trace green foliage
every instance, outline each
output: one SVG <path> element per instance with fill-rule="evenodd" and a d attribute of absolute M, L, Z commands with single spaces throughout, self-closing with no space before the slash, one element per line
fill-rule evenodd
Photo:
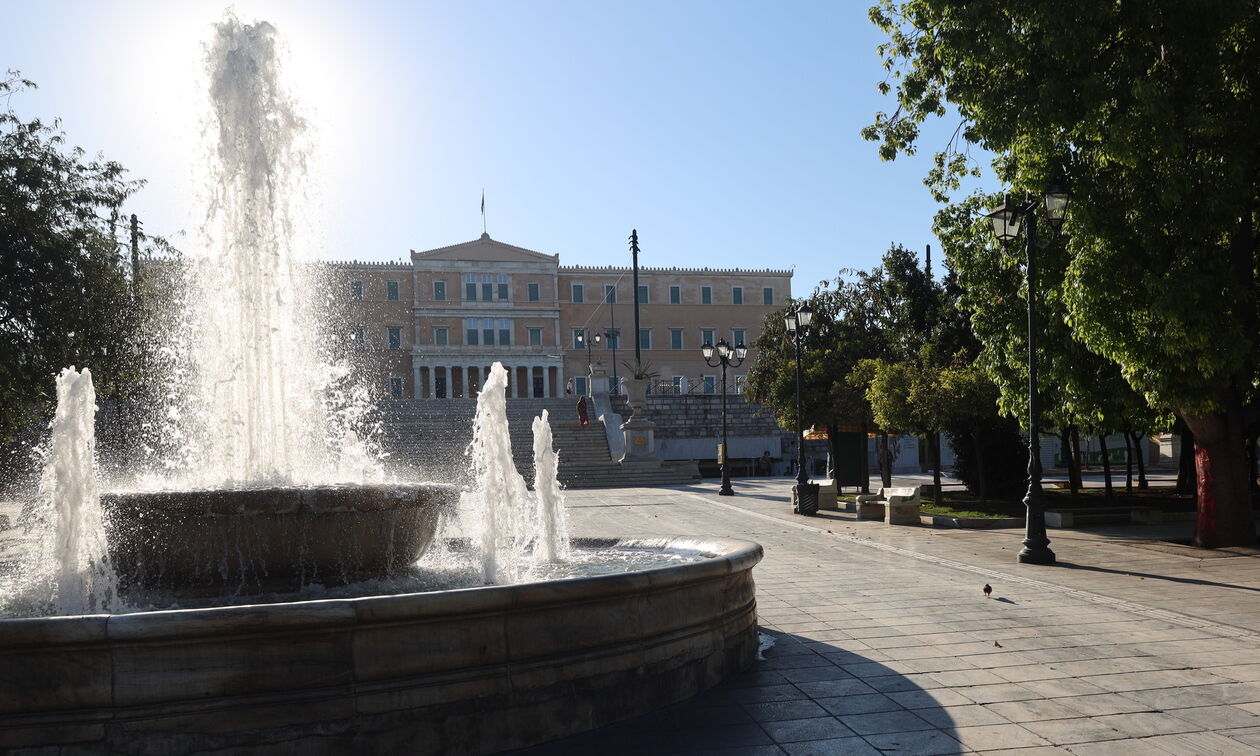
<path fill-rule="evenodd" d="M 954 190 L 967 165 L 964 145 L 979 145 L 998 154 L 994 169 L 1016 192 L 1037 192 L 1062 173 L 1070 178 L 1075 198 L 1067 229 L 1063 293 L 1064 317 L 1087 349 L 1118 364 L 1123 377 L 1153 405 L 1201 414 L 1223 411 L 1236 395 L 1254 416 L 1260 384 L 1256 215 L 1260 205 L 1260 108 L 1255 107 L 1260 71 L 1260 15 L 1251 1 L 1044 4 L 1028 0 L 960 4 L 946 0 L 882 0 L 870 17 L 890 38 L 879 50 L 890 76 L 881 87 L 897 96 L 897 110 L 878 114 L 863 136 L 879 142 L 882 157 L 913 152 L 922 122 L 944 114 L 946 100 L 958 108 L 961 140 L 945 145 L 926 181 L 939 198 Z"/>
<path fill-rule="evenodd" d="M 142 184 L 126 179 L 122 165 L 102 158 L 87 159 L 81 149 L 67 147 L 58 122 L 21 121 L 10 108 L 0 113 L 0 439 L 6 439 L 46 414 L 54 398 L 54 376 L 65 366 L 91 367 L 101 397 L 117 396 L 138 378 L 137 346 L 132 338 L 138 318 L 115 235 L 122 232 L 119 207 Z M 0 84 L 0 97 L 7 102 L 13 94 L 35 85 L 12 72 Z"/>
<path fill-rule="evenodd" d="M 628 378 L 633 379 L 656 379 L 659 374 L 654 370 L 650 361 L 645 361 L 641 362 L 637 361 L 631 362 L 627 361 L 622 363 L 629 373 Z"/>
<path fill-rule="evenodd" d="M 978 427 L 950 435 L 950 443 L 955 459 L 953 473 L 971 493 L 983 492 L 982 497 L 995 496 L 999 497 L 1016 495 L 1026 489 L 1028 456 L 1026 444 L 1019 433 L 1017 424 L 1011 419 L 994 417 L 979 423 Z M 984 454 L 984 464 L 980 464 L 977 454 Z"/>

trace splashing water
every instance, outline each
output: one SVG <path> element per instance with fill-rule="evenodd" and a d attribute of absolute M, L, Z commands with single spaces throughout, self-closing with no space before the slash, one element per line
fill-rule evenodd
<path fill-rule="evenodd" d="M 554 451 L 548 410 L 544 409 L 540 417 L 535 417 L 532 424 L 534 465 L 535 469 L 534 490 L 538 505 L 539 533 L 538 543 L 534 551 L 535 561 L 548 562 L 565 559 L 569 556 L 569 548 L 563 494 L 558 481 L 558 454 Z"/>
<path fill-rule="evenodd" d="M 117 577 L 108 560 L 100 504 L 95 455 L 95 434 L 96 396 L 90 371 L 85 368 L 79 373 L 73 366 L 62 371 L 56 380 L 57 402 L 48 457 L 41 485 L 41 495 L 51 527 L 45 538 L 45 552 L 51 545 L 51 552 L 41 561 L 46 569 L 55 570 L 51 576 L 53 609 L 59 614 L 82 614 L 119 608 L 117 600 Z"/>
<path fill-rule="evenodd" d="M 474 422 L 474 434 L 468 450 L 473 469 L 472 506 L 479 519 L 477 540 L 482 559 L 483 577 L 486 583 L 510 583 L 518 580 L 525 574 L 531 538 L 536 532 L 535 519 L 525 481 L 515 468 L 506 413 L 507 372 L 500 362 L 494 362 L 479 395 Z"/>
<path fill-rule="evenodd" d="M 320 361 L 321 350 L 328 343 L 320 332 L 320 306 L 315 295 L 321 288 L 313 255 L 315 242 L 299 240 L 311 223 L 303 204 L 309 146 L 308 126 L 281 82 L 277 30 L 269 23 L 244 24 L 230 16 L 216 25 L 206 58 L 212 114 L 207 130 L 213 148 L 208 178 L 209 206 L 204 228 L 209 256 L 192 264 L 189 303 L 191 362 L 196 376 L 179 418 L 190 444 L 186 483 L 196 486 L 298 485 L 373 478 L 380 465 L 358 436 L 337 423 L 358 414 L 326 405 L 339 377 L 336 368 Z"/>

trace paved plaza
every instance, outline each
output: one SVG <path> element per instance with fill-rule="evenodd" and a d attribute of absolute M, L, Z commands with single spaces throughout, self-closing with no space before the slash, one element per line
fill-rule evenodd
<path fill-rule="evenodd" d="M 691 753 L 764 754 L 1124 754 L 1260 754 L 1260 559 L 1254 549 L 1203 553 L 1164 540 L 1189 536 L 1189 523 L 1050 531 L 1058 566 L 1021 566 L 1014 560 L 1023 531 L 892 527 L 829 511 L 808 519 L 790 514 L 788 479 L 736 480 L 737 497 L 718 497 L 715 483 L 689 487 L 572 491 L 567 494 L 572 532 L 579 535 L 709 534 L 754 540 L 765 547 L 765 559 L 755 570 L 762 638 L 774 644 L 747 674 L 692 700 L 606 729 L 532 749 L 530 754 Z M 993 585 L 992 599 L 982 595 L 985 583 Z"/>

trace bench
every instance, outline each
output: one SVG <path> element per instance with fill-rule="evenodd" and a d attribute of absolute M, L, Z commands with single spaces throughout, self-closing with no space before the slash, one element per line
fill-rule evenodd
<path fill-rule="evenodd" d="M 861 494 L 857 496 L 857 519 L 880 519 L 891 525 L 920 525 L 920 485 L 912 487 L 900 487 L 880 488 L 878 494 Z"/>

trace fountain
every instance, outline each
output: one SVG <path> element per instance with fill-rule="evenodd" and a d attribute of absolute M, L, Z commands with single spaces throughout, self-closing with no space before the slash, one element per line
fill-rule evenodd
<path fill-rule="evenodd" d="M 513 466 L 506 417 L 506 372 L 496 363 L 481 390 L 469 463 L 474 483 L 464 492 L 443 484 L 388 481 L 361 430 L 366 409 L 328 401 L 343 371 L 328 354 L 316 323 L 312 266 L 296 256 L 305 122 L 278 82 L 275 29 L 230 18 L 219 24 L 208 54 L 215 158 L 206 234 L 213 259 L 192 266 L 187 364 L 197 368 L 170 382 L 192 389 L 170 399 L 165 479 L 99 494 L 93 438 L 94 395 L 89 371 L 62 373 L 45 481 L 28 522 L 40 545 L 23 580 L 0 584 L 10 618 L 0 620 L 0 748 L 18 753 L 58 747 L 87 753 L 204 751 L 486 753 L 529 745 L 614 722 L 693 695 L 752 662 L 757 649 L 753 567 L 762 556 L 757 544 L 706 537 L 569 538 L 548 417 L 535 418 L 533 492 Z"/>

